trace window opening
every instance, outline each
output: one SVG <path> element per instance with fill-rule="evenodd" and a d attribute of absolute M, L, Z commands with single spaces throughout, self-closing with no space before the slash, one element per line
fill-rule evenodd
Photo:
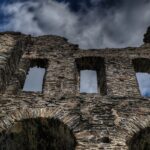
<path fill-rule="evenodd" d="M 97 74 L 96 70 L 81 70 L 80 73 L 80 93 L 86 92 L 87 93 L 98 93 L 98 85 Z"/>
<path fill-rule="evenodd" d="M 47 61 L 46 60 L 38 59 L 36 60 L 31 60 L 30 68 L 29 68 L 26 78 L 23 88 L 23 91 L 40 92 L 42 92 L 43 88 L 43 84 L 46 71 L 47 63 Z"/>
<path fill-rule="evenodd" d="M 104 59 L 100 57 L 84 57 L 76 59 L 77 71 L 77 83 L 78 91 L 81 93 L 100 93 L 102 95 L 106 95 L 106 79 L 105 70 Z"/>
<path fill-rule="evenodd" d="M 150 60 L 145 58 L 137 58 L 139 59 L 134 59 L 133 62 L 134 67 L 136 74 L 137 81 L 139 86 L 139 91 L 140 89 L 141 96 L 148 97 L 150 97 Z"/>

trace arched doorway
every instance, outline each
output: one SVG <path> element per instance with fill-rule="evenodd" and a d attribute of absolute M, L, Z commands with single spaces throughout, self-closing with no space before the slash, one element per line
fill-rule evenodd
<path fill-rule="evenodd" d="M 130 150 L 150 150 L 150 127 L 143 129 L 137 133 L 128 141 L 129 149 Z"/>
<path fill-rule="evenodd" d="M 12 127 L 6 131 L 1 132 L 0 137 L 0 149 L 3 150 L 3 149 L 8 150 L 74 150 L 76 145 L 76 141 L 74 136 L 72 132 L 65 124 L 61 122 L 57 119 L 41 118 L 32 118 L 28 119 L 24 119 L 19 121 L 15 123 L 13 127 Z"/>

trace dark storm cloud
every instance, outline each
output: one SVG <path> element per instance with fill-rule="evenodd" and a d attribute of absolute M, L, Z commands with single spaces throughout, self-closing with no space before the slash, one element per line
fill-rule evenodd
<path fill-rule="evenodd" d="M 12 3 L 2 5 L 1 9 L 5 15 L 11 16 L 11 19 L 3 26 L 5 30 L 12 30 L 19 31 L 36 35 L 51 34 L 55 34 L 67 37 L 71 42 L 77 43 L 83 48 L 92 48 L 115 47 L 138 46 L 142 43 L 143 35 L 150 24 L 150 0 L 81 0 L 56 0 L 58 1 L 47 0 L 43 1 L 39 0 L 26 1 L 28 0 L 20 1 L 12 1 Z"/>

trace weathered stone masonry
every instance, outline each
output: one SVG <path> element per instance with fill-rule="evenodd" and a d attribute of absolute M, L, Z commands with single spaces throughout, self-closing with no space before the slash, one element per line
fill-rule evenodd
<path fill-rule="evenodd" d="M 57 138 L 55 142 L 51 142 L 51 148 L 57 149 L 61 149 L 91 150 L 106 149 L 110 150 L 143 149 L 145 145 L 150 145 L 150 98 L 143 98 L 140 94 L 135 74 L 136 68 L 134 68 L 133 61 L 139 58 L 146 58 L 150 60 L 150 44 L 149 31 L 144 37 L 145 44 L 140 47 L 119 49 L 102 49 L 82 50 L 76 45 L 70 43 L 64 38 L 56 36 L 48 36 L 33 37 L 19 33 L 9 32 L 0 33 L 0 120 L 0 149 L 12 150 L 24 148 L 22 145 L 30 145 L 27 149 L 33 149 L 35 150 L 44 149 L 43 144 L 46 150 L 49 146 L 47 141 Z M 22 89 L 30 64 L 34 60 L 45 60 L 47 64 L 42 93 L 38 92 L 23 92 Z M 79 93 L 79 70 L 84 68 L 87 69 L 94 69 L 101 72 L 101 76 L 99 86 L 101 92 L 94 94 Z M 143 140 L 146 136 L 149 140 Z M 50 126 L 51 130 L 47 131 Z"/>

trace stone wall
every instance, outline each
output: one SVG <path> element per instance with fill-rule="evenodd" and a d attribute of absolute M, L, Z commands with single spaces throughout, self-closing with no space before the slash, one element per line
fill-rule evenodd
<path fill-rule="evenodd" d="M 140 58 L 145 58 L 150 59 L 150 46 L 146 44 L 138 48 L 110 49 L 102 49 L 82 50 L 78 48 L 78 46 L 70 43 L 64 38 L 56 36 L 48 36 L 33 37 L 17 33 L 11 33 L 8 32 L 0 34 L 0 92 L 0 130 L 3 134 L 0 138 L 0 142 L 6 135 L 6 131 L 11 131 L 18 122 L 24 122 L 23 126 L 27 124 L 23 120 L 32 120 L 34 118 L 47 118 L 53 122 L 53 119 L 58 119 L 63 124 L 67 126 L 68 130 L 72 132 L 73 136 L 75 137 L 76 145 L 75 149 L 79 150 L 92 149 L 112 149 L 117 150 L 124 149 L 129 149 L 131 146 L 130 142 L 140 130 L 148 128 L 150 124 L 150 98 L 143 98 L 140 94 L 134 70 L 133 60 Z M 105 80 L 104 85 L 100 88 L 104 87 L 106 92 L 94 94 L 80 93 L 79 90 L 79 69 L 92 67 L 97 70 L 97 66 L 103 70 L 102 79 Z M 26 75 L 33 59 L 39 60 L 43 59 L 47 61 L 47 66 L 42 93 L 38 92 L 23 92 L 22 88 L 25 81 Z M 91 64 L 91 58 L 97 58 L 104 61 L 98 61 L 99 64 L 94 65 L 94 60 L 92 66 L 87 64 Z M 79 60 L 84 60 L 83 56 L 88 63 Z M 60 133 L 62 130 L 58 130 Z"/>
<path fill-rule="evenodd" d="M 27 46 L 27 36 L 24 36 L 24 37 L 19 33 L 5 32 L 7 33 L 1 33 L 0 36 L 0 91 L 2 92 L 4 91 L 7 84 L 8 84 L 10 79 L 13 74 L 13 73 L 16 69 L 21 57 L 23 53 L 23 50 L 25 50 Z"/>

